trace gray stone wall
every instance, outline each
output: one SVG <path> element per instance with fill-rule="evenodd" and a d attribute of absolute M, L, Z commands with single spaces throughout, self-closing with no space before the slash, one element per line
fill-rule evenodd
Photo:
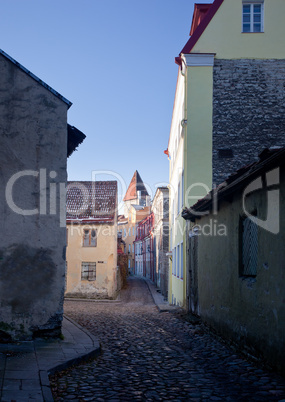
<path fill-rule="evenodd" d="M 213 78 L 213 183 L 217 185 L 224 181 L 230 174 L 243 166 L 256 160 L 259 153 L 266 147 L 279 146 L 285 146 L 285 60 L 254 60 L 244 59 L 242 60 L 215 60 Z"/>
<path fill-rule="evenodd" d="M 240 268 L 242 257 L 242 241 L 240 229 L 241 220 L 244 216 L 243 201 L 243 188 L 236 191 L 230 202 L 221 200 L 218 214 L 208 214 L 195 222 L 202 227 L 201 233 L 198 237 L 198 277 L 196 291 L 198 294 L 200 317 L 224 337 L 233 341 L 250 354 L 263 358 L 271 365 L 285 374 L 285 345 L 284 341 L 285 325 L 285 312 L 284 299 L 285 277 L 284 271 L 285 251 L 284 245 L 285 237 L 285 209 L 281 207 L 285 204 L 285 169 L 283 165 L 280 170 L 280 210 L 276 210 L 280 225 L 280 231 L 276 235 L 258 226 L 257 265 L 257 271 L 255 277 L 241 275 Z M 264 220 L 268 213 L 267 190 L 263 189 L 249 193 L 245 200 L 247 211 L 255 211 L 256 218 Z M 217 230 L 203 235 L 203 228 L 210 227 L 215 220 Z"/>
<path fill-rule="evenodd" d="M 66 230 L 60 224 L 65 222 L 65 199 L 64 190 L 60 195 L 60 182 L 65 186 L 66 180 L 67 132 L 67 105 L 51 92 L 21 70 L 14 64 L 1 55 L 0 60 L 0 187 L 0 309 L 0 336 L 16 339 L 28 339 L 37 335 L 56 335 L 60 333 L 63 309 L 63 300 L 65 280 L 65 256 Z"/>

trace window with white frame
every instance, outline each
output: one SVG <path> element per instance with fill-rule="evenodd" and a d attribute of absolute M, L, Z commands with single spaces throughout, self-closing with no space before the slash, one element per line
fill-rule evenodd
<path fill-rule="evenodd" d="M 81 271 L 81 278 L 82 280 L 95 281 L 96 279 L 96 263 L 94 262 L 82 262 Z"/>
<path fill-rule="evenodd" d="M 177 258 L 176 256 L 177 262 L 177 276 L 179 279 L 180 273 L 180 247 L 178 244 L 177 249 Z"/>
<path fill-rule="evenodd" d="M 262 32 L 264 31 L 263 26 L 263 14 L 264 6 L 263 2 L 259 1 L 245 1 L 242 5 L 242 32 L 245 33 L 255 33 Z"/>
<path fill-rule="evenodd" d="M 173 249 L 173 254 L 172 267 L 172 271 L 173 275 L 176 275 L 176 248 Z"/>
<path fill-rule="evenodd" d="M 183 266 L 183 243 L 181 243 L 180 248 L 180 255 L 181 253 L 180 262 L 180 278 L 183 279 L 183 273 L 184 275 L 183 271 L 184 267 Z"/>

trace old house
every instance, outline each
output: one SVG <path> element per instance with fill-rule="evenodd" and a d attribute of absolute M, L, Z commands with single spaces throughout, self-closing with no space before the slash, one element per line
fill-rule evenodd
<path fill-rule="evenodd" d="M 168 187 L 158 187 L 154 196 L 151 209 L 154 215 L 154 223 L 153 232 L 154 264 L 155 273 L 154 277 L 155 283 L 161 291 L 162 295 L 167 298 L 168 294 L 169 259 L 168 255 L 169 245 L 169 191 Z"/>
<path fill-rule="evenodd" d="M 251 354 L 263 357 L 267 362 L 285 374 L 285 306 L 284 302 L 285 274 L 284 266 L 285 258 L 285 148 L 277 150 L 266 150 L 260 154 L 259 161 L 246 166 L 231 176 L 215 190 L 199 201 L 192 208 L 183 210 L 183 216 L 191 225 L 187 245 L 187 264 L 190 311 L 201 316 L 201 318 L 219 333 L 235 342 Z"/>
<path fill-rule="evenodd" d="M 134 241 L 136 237 L 136 231 L 137 223 L 149 215 L 150 211 L 150 198 L 148 194 L 147 190 L 138 172 L 139 171 L 135 171 L 125 195 L 123 200 L 124 202 L 124 219 L 126 219 L 126 223 L 123 225 L 121 220 L 120 225 L 120 230 L 122 233 L 122 237 L 126 244 L 126 252 L 128 256 L 128 269 L 130 273 L 134 273 L 135 261 L 134 245 Z"/>
<path fill-rule="evenodd" d="M 84 138 L 83 134 L 74 127 L 67 125 L 67 112 L 72 103 L 65 98 L 0 49 L 0 103 L 1 137 L 0 156 L 0 211 L 1 229 L 0 262 L 0 339 L 16 339 L 27 340 L 38 335 L 53 336 L 60 336 L 63 311 L 63 299 L 65 280 L 65 250 L 66 244 L 65 211 L 66 165 L 67 158 Z"/>
<path fill-rule="evenodd" d="M 114 298 L 118 290 L 117 249 L 118 245 L 117 240 L 117 181 L 81 181 L 79 182 L 68 182 L 67 193 L 67 215 L 66 219 L 67 229 L 67 264 L 66 297 L 72 297 L 101 298 Z"/>
<path fill-rule="evenodd" d="M 180 214 L 184 206 L 189 207 L 238 168 L 248 163 L 266 147 L 285 146 L 284 131 L 285 127 L 284 98 L 285 70 L 285 49 L 283 16 L 285 12 L 285 2 L 281 0 L 272 1 L 268 0 L 216 0 L 211 4 L 196 4 L 195 6 L 189 40 L 176 58 L 178 66 L 178 77 L 168 147 L 165 152 L 170 158 L 170 212 L 171 252 L 177 251 L 186 240 L 186 227 Z M 188 303 L 186 299 L 186 280 L 187 272 L 181 272 L 181 267 L 185 267 L 185 245 L 183 259 L 172 256 L 172 266 L 169 278 L 169 301 L 185 307 Z"/>
<path fill-rule="evenodd" d="M 153 234 L 154 222 L 154 214 L 153 212 L 144 219 L 138 223 L 136 237 L 134 242 L 135 254 L 135 275 L 143 276 L 152 281 L 155 282 L 155 257 L 154 238 Z"/>

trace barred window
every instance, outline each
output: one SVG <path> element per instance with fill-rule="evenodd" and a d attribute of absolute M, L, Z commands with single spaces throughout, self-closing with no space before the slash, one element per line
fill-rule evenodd
<path fill-rule="evenodd" d="M 96 279 L 96 263 L 94 262 L 82 262 L 81 278 L 82 280 L 95 281 Z"/>
<path fill-rule="evenodd" d="M 257 275 L 258 253 L 258 228 L 256 224 L 249 217 L 241 219 L 241 253 L 240 276 L 249 276 L 253 277 Z"/>
<path fill-rule="evenodd" d="M 86 247 L 96 247 L 97 245 L 97 239 L 96 230 L 94 229 L 90 230 L 88 229 L 84 229 L 83 238 L 83 246 Z"/>

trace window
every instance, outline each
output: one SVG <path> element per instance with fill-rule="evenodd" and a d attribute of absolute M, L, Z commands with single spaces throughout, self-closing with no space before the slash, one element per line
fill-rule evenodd
<path fill-rule="evenodd" d="M 179 279 L 180 273 L 180 247 L 178 244 L 177 249 L 177 258 L 176 256 L 177 260 L 177 276 Z"/>
<path fill-rule="evenodd" d="M 173 256 L 172 267 L 172 271 L 173 275 L 176 275 L 176 248 L 174 248 L 173 251 Z"/>
<path fill-rule="evenodd" d="M 126 237 L 126 229 L 124 229 L 124 237 Z"/>
<path fill-rule="evenodd" d="M 180 181 L 178 184 L 177 200 L 177 214 L 179 214 L 180 210 Z"/>
<path fill-rule="evenodd" d="M 131 228 L 129 228 L 129 236 L 131 236 Z"/>
<path fill-rule="evenodd" d="M 130 254 L 131 250 L 131 245 L 129 243 L 129 250 L 128 250 Z"/>
<path fill-rule="evenodd" d="M 233 158 L 234 154 L 233 156 L 233 150 L 231 149 L 219 149 L 218 151 L 218 155 L 219 159 L 228 158 Z"/>
<path fill-rule="evenodd" d="M 97 241 L 96 230 L 94 229 L 90 230 L 88 229 L 84 229 L 83 240 L 83 246 L 86 247 L 96 247 L 97 245 Z"/>
<path fill-rule="evenodd" d="M 133 237 L 135 234 L 135 229 L 134 225 L 132 229 L 133 231 Z"/>
<path fill-rule="evenodd" d="M 253 32 L 263 32 L 263 2 L 253 1 L 251 2 L 244 2 L 243 4 L 242 23 L 242 32 L 246 33 Z"/>
<path fill-rule="evenodd" d="M 82 280 L 95 281 L 96 279 L 96 263 L 94 262 L 82 262 L 81 277 Z"/>
<path fill-rule="evenodd" d="M 182 171 L 181 182 L 181 207 L 183 207 L 184 203 L 184 170 Z"/>
<path fill-rule="evenodd" d="M 180 278 L 183 279 L 183 243 L 181 243 L 180 250 L 181 255 L 180 262 L 181 265 L 180 270 L 181 273 Z"/>
<path fill-rule="evenodd" d="M 132 246 L 132 251 L 134 254 L 134 243 Z"/>
<path fill-rule="evenodd" d="M 241 247 L 240 252 L 241 250 L 240 261 L 240 276 L 257 276 L 258 252 L 258 228 L 256 224 L 249 217 L 241 219 L 240 228 L 241 236 L 240 234 L 241 243 Z"/>

